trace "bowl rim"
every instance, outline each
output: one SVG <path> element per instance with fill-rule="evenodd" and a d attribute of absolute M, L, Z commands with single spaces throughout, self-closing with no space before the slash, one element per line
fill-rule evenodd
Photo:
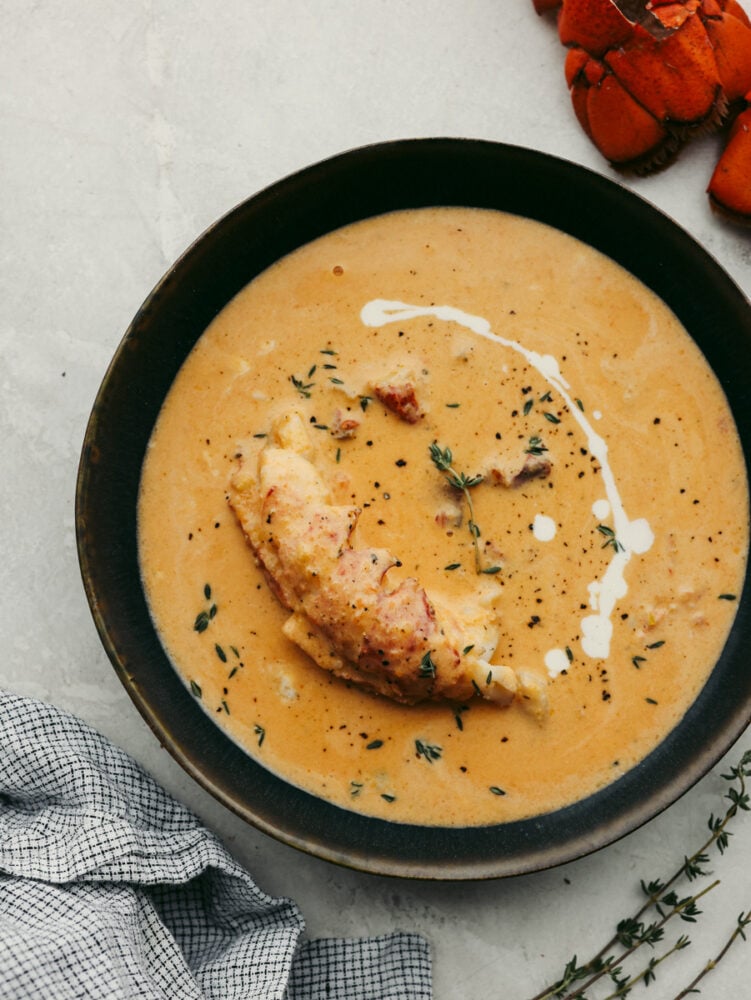
<path fill-rule="evenodd" d="M 708 772 L 751 722 L 751 677 L 744 677 L 741 635 L 751 616 L 749 566 L 734 623 L 721 658 L 701 694 L 672 732 L 640 764 L 596 794 L 553 813 L 489 827 L 425 827 L 380 820 L 350 812 L 291 786 L 249 756 L 198 706 L 160 646 L 143 597 L 134 594 L 135 506 L 126 506 L 140 480 L 140 459 L 135 470 L 117 468 L 123 454 L 142 458 L 160 401 L 186 354 L 185 343 L 200 336 L 230 288 L 238 289 L 286 252 L 346 223 L 398 208 L 451 204 L 474 183 L 475 201 L 532 218 L 570 233 L 611 256 L 660 294 L 676 314 L 690 315 L 693 329 L 683 321 L 719 376 L 739 427 L 748 474 L 751 451 L 751 411 L 739 382 L 751 385 L 751 361 L 732 357 L 740 339 L 751 347 L 751 305 L 733 280 L 695 239 L 647 200 L 600 174 L 545 152 L 484 140 L 445 137 L 396 140 L 354 148 L 299 170 L 245 199 L 206 228 L 175 261 L 143 301 L 109 363 L 94 401 L 81 449 L 75 495 L 77 553 L 85 593 L 102 645 L 133 703 L 162 744 L 194 780 L 219 801 L 263 833 L 319 858 L 372 874 L 447 881 L 506 877 L 553 867 L 584 856 L 625 836 L 666 809 Z M 697 340 L 695 323 L 711 314 L 704 299 L 709 288 L 722 318 Z M 231 249 L 240 256 L 221 280 L 207 274 Z M 189 315 L 190 332 L 155 343 L 152 328 L 173 333 Z M 719 710 L 722 725 L 707 736 L 703 712 Z M 603 231 L 602 219 L 619 219 L 619 231 Z M 158 682 L 145 668 L 158 664 Z M 155 370 L 167 357 L 165 372 Z"/>

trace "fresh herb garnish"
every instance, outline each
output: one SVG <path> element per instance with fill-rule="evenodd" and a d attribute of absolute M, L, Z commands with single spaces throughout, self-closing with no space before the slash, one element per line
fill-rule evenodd
<path fill-rule="evenodd" d="M 422 756 L 430 763 L 440 759 L 442 754 L 442 746 L 429 744 L 417 739 L 415 742 L 415 747 L 418 758 Z"/>
<path fill-rule="evenodd" d="M 195 680 L 191 679 L 190 684 L 191 693 L 197 698 L 200 699 L 202 698 L 202 690 L 199 684 Z"/>
<path fill-rule="evenodd" d="M 419 667 L 419 675 L 422 677 L 426 677 L 435 678 L 436 674 L 436 665 L 432 659 L 430 650 L 421 659 Z"/>
<path fill-rule="evenodd" d="M 548 449 L 543 443 L 541 438 L 535 435 L 530 437 L 529 440 L 528 446 L 525 450 L 525 454 L 529 454 L 539 456 L 545 453 Z"/>
<path fill-rule="evenodd" d="M 266 733 L 265 728 L 259 724 L 254 725 L 254 732 L 257 737 L 257 744 L 260 749 L 264 741 Z"/>
<path fill-rule="evenodd" d="M 615 532 L 610 527 L 600 524 L 597 527 L 597 531 L 601 533 L 606 539 L 601 547 L 604 548 L 611 546 L 616 553 L 625 551 L 624 547 L 616 537 Z"/>
<path fill-rule="evenodd" d="M 482 572 L 482 567 L 478 540 L 481 533 L 479 527 L 474 520 L 474 509 L 470 492 L 471 488 L 480 484 L 484 480 L 482 475 L 468 476 L 464 473 L 458 473 L 452 464 L 453 458 L 451 449 L 447 447 L 442 449 L 437 442 L 432 442 L 429 447 L 430 457 L 437 469 L 445 474 L 449 485 L 463 494 L 469 510 L 468 528 L 472 537 L 474 550 L 475 568 L 478 574 Z"/>
<path fill-rule="evenodd" d="M 306 382 L 294 375 L 290 375 L 290 379 L 291 383 L 301 396 L 307 399 L 311 398 L 311 394 L 310 390 L 314 387 L 315 383 L 313 382 Z"/>
<path fill-rule="evenodd" d="M 200 611 L 195 619 L 193 627 L 195 631 L 201 633 L 207 629 L 209 625 L 209 615 L 207 611 Z"/>
<path fill-rule="evenodd" d="M 218 609 L 216 603 L 212 602 L 208 607 L 199 612 L 194 620 L 193 626 L 194 632 L 203 633 L 208 628 L 211 621 L 216 615 Z M 212 591 L 210 584 L 206 583 L 203 589 L 203 595 L 206 601 L 211 601 Z"/>

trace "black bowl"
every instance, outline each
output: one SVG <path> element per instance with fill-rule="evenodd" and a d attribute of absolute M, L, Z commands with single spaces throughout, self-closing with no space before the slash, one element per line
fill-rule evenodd
<path fill-rule="evenodd" d="M 647 285 L 671 307 L 703 351 L 727 394 L 742 440 L 747 467 L 751 445 L 751 306 L 737 287 L 712 258 L 677 225 L 641 199 L 607 179 L 568 162 L 522 148 L 474 140 L 430 139 L 398 141 L 351 151 L 297 173 L 245 201 L 205 232 L 180 258 L 145 301 L 122 340 L 98 393 L 85 437 L 78 476 L 76 506 L 78 552 L 85 589 L 104 646 L 128 693 L 163 745 L 201 785 L 247 821 L 280 840 L 322 858 L 373 873 L 436 879 L 489 878 L 538 870 L 580 857 L 630 832 L 675 801 L 716 763 L 751 721 L 751 677 L 744 643 L 748 636 L 751 593 L 747 578 L 726 646 L 704 689 L 680 723 L 646 759 L 608 787 L 566 808 L 531 819 L 478 828 L 417 827 L 365 817 L 341 809 L 281 781 L 243 752 L 203 711 L 172 667 L 153 627 L 141 585 L 137 553 L 136 510 L 142 459 L 163 399 L 184 359 L 213 317 L 253 277 L 286 253 L 342 225 L 391 210 L 436 205 L 457 205 L 500 209 L 550 224 L 607 254 Z"/>

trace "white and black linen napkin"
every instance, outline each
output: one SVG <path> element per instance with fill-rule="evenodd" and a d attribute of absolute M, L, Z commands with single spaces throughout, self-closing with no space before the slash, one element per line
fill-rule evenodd
<path fill-rule="evenodd" d="M 190 811 L 170 797 L 134 760 L 79 719 L 51 705 L 0 691 L 0 997 L 12 1000 L 272 1000 L 431 1000 L 431 967 L 427 942 L 418 935 L 400 932 L 373 938 L 303 940 L 304 917 L 293 900 L 269 897 Z"/>

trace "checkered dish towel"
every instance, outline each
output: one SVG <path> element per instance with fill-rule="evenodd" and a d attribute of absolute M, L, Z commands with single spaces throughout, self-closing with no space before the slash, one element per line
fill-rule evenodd
<path fill-rule="evenodd" d="M 171 797 L 129 757 L 75 717 L 40 702 L 0 692 L 0 996 L 5 1000 L 136 1000 L 257 1000 L 269 998 L 299 1000 L 430 1000 L 431 971 L 427 943 L 415 934 L 397 933 L 375 938 L 302 941 L 303 918 L 294 901 L 266 896 L 195 816 Z"/>

